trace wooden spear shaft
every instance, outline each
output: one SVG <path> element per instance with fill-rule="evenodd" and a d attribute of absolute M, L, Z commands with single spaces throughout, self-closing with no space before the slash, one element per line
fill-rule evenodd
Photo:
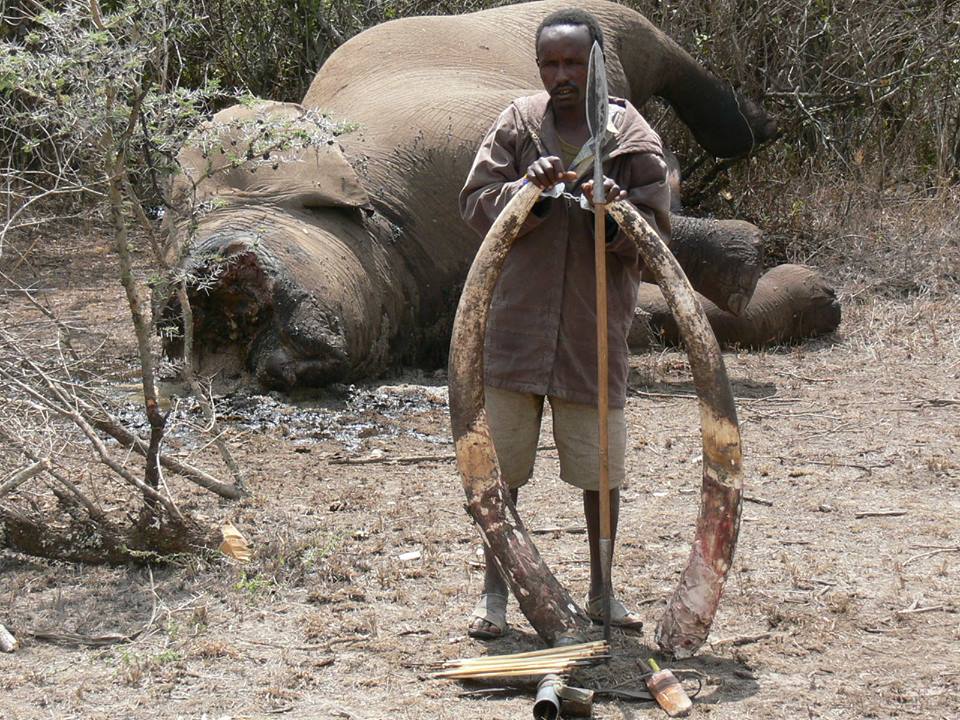
<path fill-rule="evenodd" d="M 605 220 L 606 212 L 604 204 L 595 203 L 595 265 L 596 287 L 598 380 L 599 479 L 599 547 L 603 590 L 601 595 L 604 640 L 609 641 L 611 636 L 610 617 L 612 554 L 612 525 L 609 478 L 608 435 L 608 341 Z"/>

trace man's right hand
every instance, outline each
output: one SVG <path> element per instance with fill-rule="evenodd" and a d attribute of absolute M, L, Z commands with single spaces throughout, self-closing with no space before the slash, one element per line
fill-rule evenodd
<path fill-rule="evenodd" d="M 576 179 L 576 173 L 565 171 L 559 157 L 555 156 L 540 157 L 529 166 L 526 177 L 534 184 L 545 191 L 559 182 L 569 182 Z"/>

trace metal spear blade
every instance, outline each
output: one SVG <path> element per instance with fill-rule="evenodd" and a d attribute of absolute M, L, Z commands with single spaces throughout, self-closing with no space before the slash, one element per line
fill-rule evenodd
<path fill-rule="evenodd" d="M 586 94 L 586 112 L 588 127 L 591 134 L 591 143 L 594 151 L 593 198 L 595 203 L 602 203 L 605 198 L 603 191 L 602 151 L 609 114 L 608 89 L 603 54 L 599 44 L 595 41 L 592 47 L 589 60 Z"/>

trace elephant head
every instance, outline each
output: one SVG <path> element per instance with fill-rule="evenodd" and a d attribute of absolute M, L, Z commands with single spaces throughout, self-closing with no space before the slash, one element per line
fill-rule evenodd
<path fill-rule="evenodd" d="M 195 334 L 200 338 L 196 358 L 206 371 L 235 372 L 248 369 L 266 387 L 319 386 L 383 367 L 396 349 L 384 343 L 407 319 L 405 277 L 389 241 L 378 241 L 394 230 L 373 215 L 369 196 L 353 168 L 346 162 L 336 136 L 339 129 L 323 117 L 296 104 L 259 102 L 230 108 L 215 115 L 178 159 L 182 170 L 173 186 L 174 207 L 191 209 L 175 218 L 180 241 L 193 243 L 176 249 L 186 257 L 185 272 L 199 281 L 192 295 Z M 176 354 L 178 347 L 170 342 L 167 349 Z"/>

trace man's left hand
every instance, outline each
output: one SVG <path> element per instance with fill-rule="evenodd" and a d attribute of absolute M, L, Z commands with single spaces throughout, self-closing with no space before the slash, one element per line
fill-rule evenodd
<path fill-rule="evenodd" d="M 621 190 L 613 179 L 605 177 L 603 187 L 605 197 L 604 204 L 609 204 L 627 198 L 627 191 Z M 581 188 L 581 192 L 587 199 L 590 206 L 594 206 L 593 187 L 593 179 L 582 184 Z"/>

